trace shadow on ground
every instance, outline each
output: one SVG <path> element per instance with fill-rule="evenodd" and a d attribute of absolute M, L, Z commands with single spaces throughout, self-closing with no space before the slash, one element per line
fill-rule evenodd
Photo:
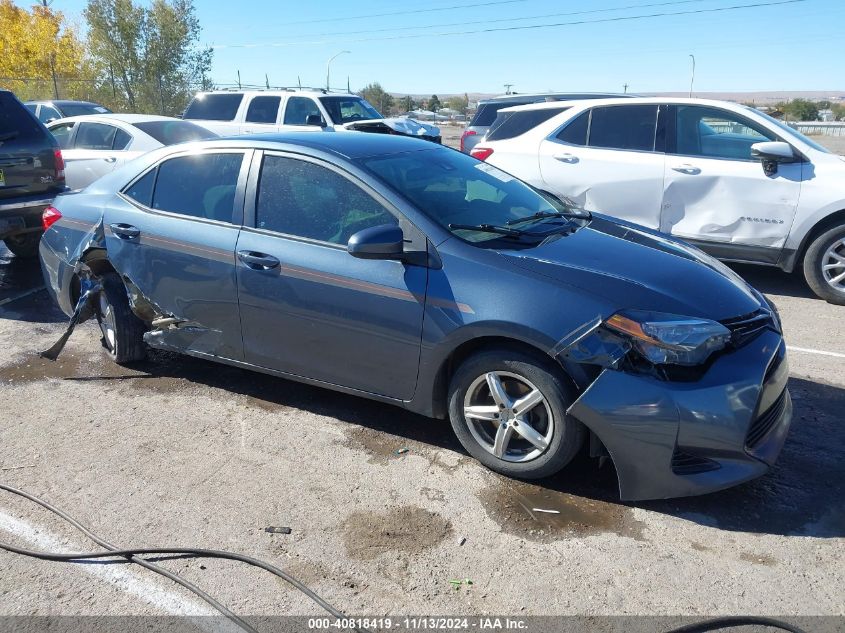
<path fill-rule="evenodd" d="M 792 273 L 787 273 L 778 268 L 767 266 L 759 266 L 743 264 L 730 264 L 731 268 L 751 285 L 762 293 L 783 296 L 814 299 L 818 301 L 824 301 L 813 293 L 807 284 L 801 271 L 797 270 Z"/>

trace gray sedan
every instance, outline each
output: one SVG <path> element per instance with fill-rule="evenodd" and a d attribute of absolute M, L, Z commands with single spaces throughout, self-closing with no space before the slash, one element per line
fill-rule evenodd
<path fill-rule="evenodd" d="M 489 467 L 512 477 L 539 478 L 561 471 L 582 449 L 614 461 L 622 499 L 643 499 L 707 493 L 763 475 L 773 465 L 787 436 L 792 408 L 786 385 L 788 371 L 778 315 L 763 297 L 722 264 L 684 243 L 638 226 L 578 210 L 533 189 L 508 174 L 460 152 L 415 139 L 387 134 L 301 134 L 242 137 L 158 149 L 105 177 L 80 194 L 61 196 L 47 212 L 40 253 L 46 284 L 73 324 L 93 315 L 99 320 L 105 348 L 118 364 L 140 360 L 152 346 L 387 402 L 428 416 L 448 417 L 465 450 Z M 55 359 L 64 339 L 45 354 Z"/>

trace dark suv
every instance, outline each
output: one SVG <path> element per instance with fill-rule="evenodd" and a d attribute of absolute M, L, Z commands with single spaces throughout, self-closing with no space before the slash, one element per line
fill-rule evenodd
<path fill-rule="evenodd" d="M 56 195 L 66 190 L 63 159 L 57 142 L 43 124 L 9 91 L 0 89 L 0 237 L 14 254 L 21 257 L 33 257 L 37 255 L 39 240 L 42 232 L 41 213 L 52 202 Z"/>

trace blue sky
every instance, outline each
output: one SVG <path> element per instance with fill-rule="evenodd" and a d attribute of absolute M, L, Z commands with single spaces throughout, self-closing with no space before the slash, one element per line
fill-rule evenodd
<path fill-rule="evenodd" d="M 204 44 L 216 47 L 212 77 L 219 83 L 235 83 L 239 69 L 244 83 L 263 83 L 266 72 L 272 85 L 295 85 L 299 76 L 304 85 L 324 85 L 327 59 L 339 51 L 350 50 L 332 62 L 332 86 L 345 87 L 347 75 L 354 91 L 375 80 L 390 91 L 415 93 L 502 92 L 504 83 L 514 83 L 514 90 L 620 91 L 626 82 L 631 92 L 680 91 L 689 89 L 691 54 L 696 58 L 695 88 L 700 91 L 813 90 L 845 90 L 842 28 L 845 23 L 845 0 L 808 0 L 728 10 L 613 21 L 608 20 L 659 13 L 681 13 L 784 1 L 780 0 L 434 0 L 418 2 L 391 0 L 298 2 L 263 0 L 195 0 Z M 579 21 L 589 23 L 543 28 L 453 35 L 449 33 Z M 53 6 L 80 20 L 85 0 L 55 0 Z"/>

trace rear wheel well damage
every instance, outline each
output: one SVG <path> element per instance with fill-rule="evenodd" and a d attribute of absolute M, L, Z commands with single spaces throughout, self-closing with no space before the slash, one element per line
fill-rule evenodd
<path fill-rule="evenodd" d="M 797 256 L 793 262 L 793 270 L 796 268 L 801 268 L 806 252 L 815 239 L 827 231 L 838 226 L 845 226 L 845 209 L 841 209 L 825 217 L 812 227 L 810 231 L 806 234 L 801 242 L 797 252 Z"/>

